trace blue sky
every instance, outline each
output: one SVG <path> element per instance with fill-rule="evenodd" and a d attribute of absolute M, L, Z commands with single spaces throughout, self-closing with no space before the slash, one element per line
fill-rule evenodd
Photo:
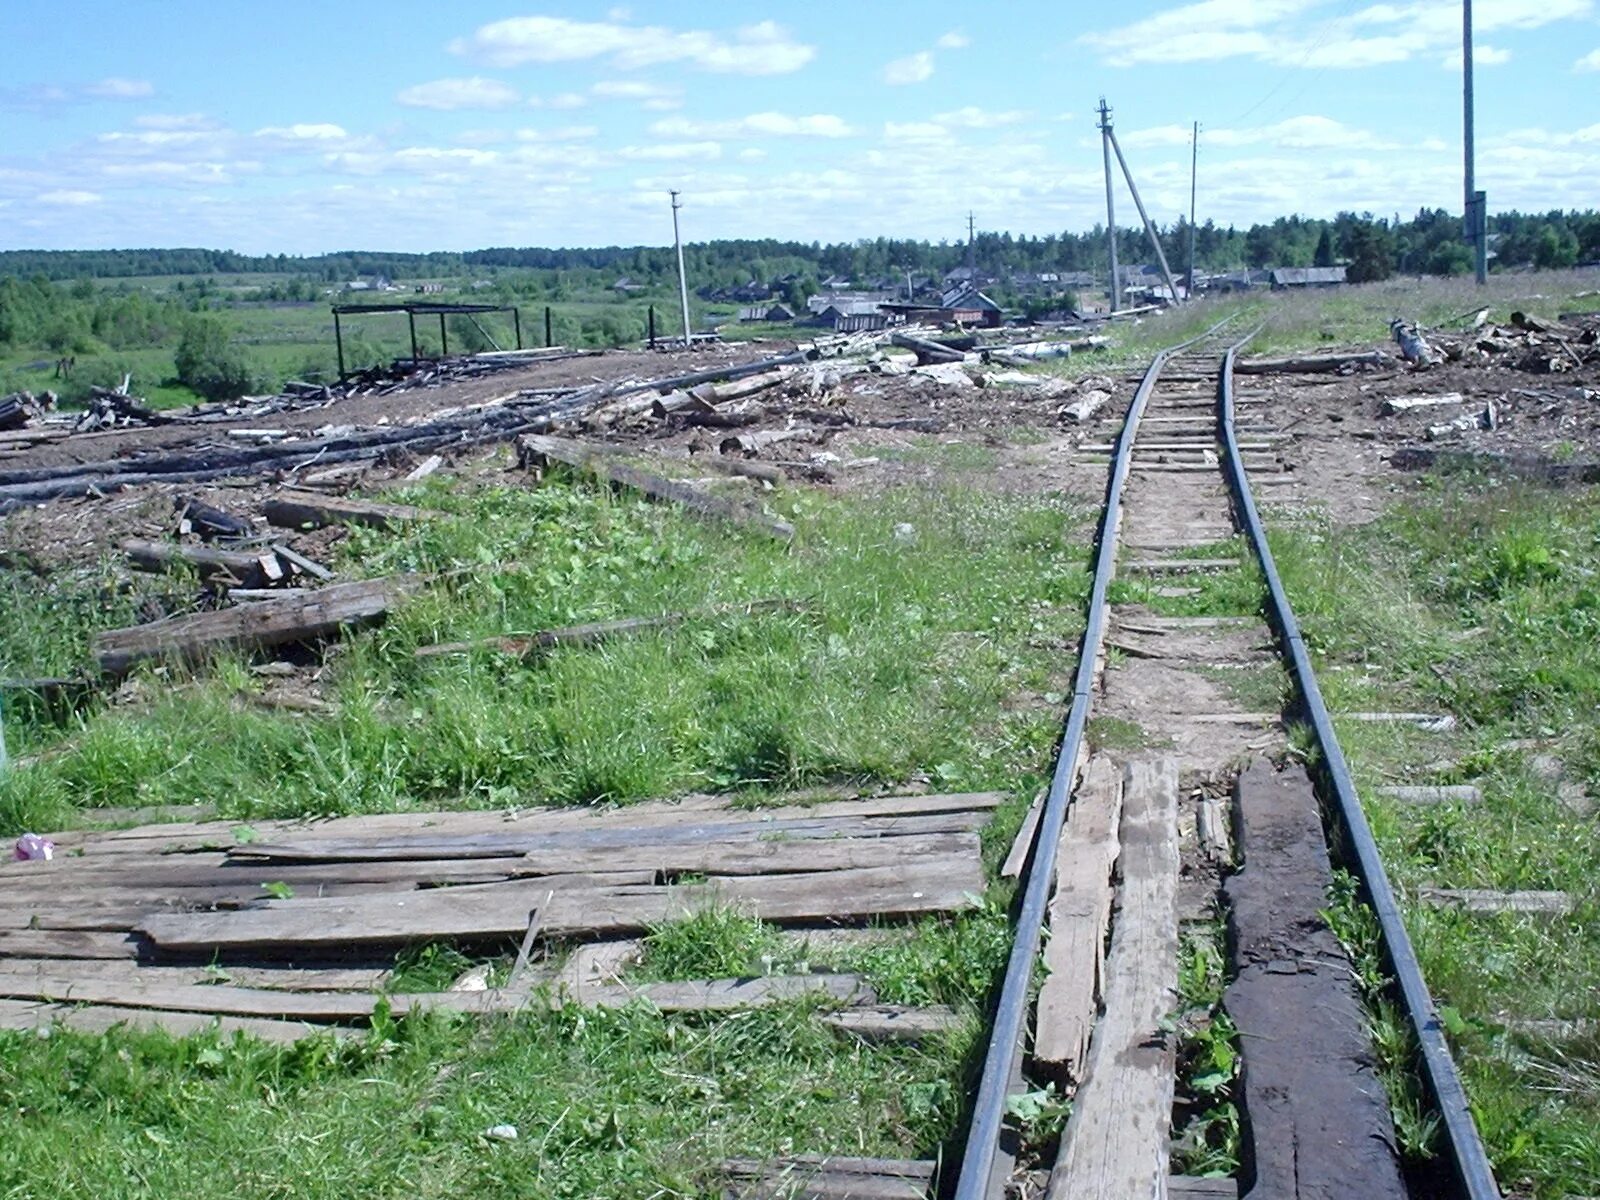
<path fill-rule="evenodd" d="M 1034 234 L 1088 228 L 1105 215 L 1094 104 L 1103 93 L 1152 215 L 1166 223 L 1188 207 L 1189 122 L 1202 121 L 1199 214 L 1224 224 L 1350 209 L 1409 214 L 1424 205 L 1460 210 L 1460 9 L 1456 0 L 1213 0 L 1184 4 L 1137 0 L 1114 6 L 926 1 L 910 6 L 822 1 L 766 9 L 746 3 L 536 4 L 386 0 L 64 0 L 52 5 L 3 0 L 0 39 L 10 52 L 0 92 L 0 248 L 207 245 L 249 252 L 463 249 L 492 245 L 662 244 L 671 238 L 666 189 L 682 189 L 686 238 L 769 236 L 829 241 L 886 235 L 960 239 L 969 208 L 982 228 Z M 1479 179 L 1494 209 L 1600 206 L 1600 0 L 1477 0 Z"/>

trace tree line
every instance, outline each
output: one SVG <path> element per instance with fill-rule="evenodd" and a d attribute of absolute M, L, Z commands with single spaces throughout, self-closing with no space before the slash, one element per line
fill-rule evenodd
<path fill-rule="evenodd" d="M 609 247 L 591 248 L 494 247 L 462 253 L 412 254 L 350 251 L 318 256 L 250 255 L 194 248 L 73 251 L 0 251 L 0 274 L 60 280 L 247 273 L 292 275 L 329 284 L 383 274 L 392 278 L 492 276 L 503 270 L 602 272 L 652 287 L 672 277 L 676 264 L 670 247 Z M 1424 209 L 1408 219 L 1342 212 L 1331 220 L 1292 216 L 1243 228 L 1207 221 L 1194 229 L 1196 263 L 1203 271 L 1349 263 L 1362 278 L 1385 278 L 1389 273 L 1451 275 L 1471 270 L 1470 252 L 1462 239 L 1462 219 L 1443 209 Z M 880 238 L 828 244 L 770 239 L 730 239 L 686 245 L 686 265 L 698 285 L 726 286 L 796 274 L 859 280 L 890 277 L 903 272 L 943 273 L 967 261 L 967 243 Z M 1490 217 L 1494 269 L 1555 268 L 1600 261 L 1600 212 L 1554 210 L 1544 213 L 1503 212 Z M 1104 270 L 1107 244 L 1103 225 L 1087 231 L 1034 236 L 981 231 L 971 249 L 979 268 L 991 274 Z M 1157 231 L 1175 271 L 1187 262 L 1190 230 L 1182 217 Z M 1118 229 L 1121 261 L 1139 263 L 1151 257 L 1142 229 Z"/>

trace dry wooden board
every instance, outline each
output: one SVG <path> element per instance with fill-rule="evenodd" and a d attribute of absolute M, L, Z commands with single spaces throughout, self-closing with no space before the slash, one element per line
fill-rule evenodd
<path fill-rule="evenodd" d="M 1453 889 L 1424 887 L 1419 890 L 1419 898 L 1428 905 L 1440 908 L 1454 908 L 1473 913 L 1519 913 L 1564 915 L 1574 911 L 1576 902 L 1569 893 L 1558 891 L 1499 891 L 1488 889 Z"/>
<path fill-rule="evenodd" d="M 487 832 L 548 832 L 623 827 L 636 829 L 668 827 L 712 820 L 775 820 L 806 818 L 908 816 L 989 811 L 1004 803 L 1006 794 L 990 792 L 832 799 L 770 807 L 736 808 L 724 796 L 698 795 L 670 801 L 644 801 L 620 807 L 534 807 L 507 812 L 499 810 L 377 814 L 327 819 L 253 822 L 213 821 L 163 824 L 108 831 L 69 831 L 50 834 L 59 847 L 56 859 L 48 863 L 15 863 L 0 860 L 0 881 L 8 871 L 42 868 L 60 869 L 81 859 L 67 851 L 82 849 L 87 854 L 191 852 L 197 848 L 228 850 L 244 848 L 243 830 L 249 829 L 251 845 L 286 835 L 301 839 L 375 838 L 416 834 L 454 835 Z"/>
<path fill-rule="evenodd" d="M 178 616 L 143 625 L 95 634 L 92 649 L 101 670 L 110 675 L 124 674 L 139 663 L 157 659 L 196 660 L 225 647 L 261 648 L 334 635 L 347 626 L 367 624 L 380 619 L 405 595 L 422 587 L 423 576 L 407 575 L 335 585 L 254 604 Z"/>
<path fill-rule="evenodd" d="M 250 843 L 231 852 L 240 858 L 311 862 L 408 859 L 487 858 L 565 851 L 605 850 L 619 853 L 628 849 L 682 847 L 718 843 L 816 839 L 894 837 L 917 834 L 965 832 L 979 827 L 989 819 L 986 813 L 958 812 L 921 815 L 876 817 L 838 817 L 728 820 L 653 828 L 614 826 L 536 834 L 485 834 L 454 837 L 422 835 L 390 839 L 319 839 L 300 842 Z"/>
<path fill-rule="evenodd" d="M 406 505 L 365 501 L 294 490 L 283 490 L 270 497 L 264 507 L 266 518 L 274 526 L 293 529 L 317 528 L 337 524 L 360 525 L 383 529 L 432 515 L 426 510 Z"/>
<path fill-rule="evenodd" d="M 1177 983 L 1178 935 L 1175 903 L 1180 863 L 1177 828 L 1177 766 L 1172 759 L 1136 760 L 1128 766 L 1120 828 L 1121 849 L 1119 905 L 1106 967 L 1105 1014 L 1096 1027 L 1084 1082 L 1078 1091 L 1047 1193 L 1051 1200 L 1081 1197 L 1139 1197 L 1160 1195 L 1168 1173 L 1170 1119 L 1174 1089 L 1174 1037 L 1167 1027 Z"/>
<path fill-rule="evenodd" d="M 132 959 L 138 956 L 140 941 L 125 932 L 98 932 L 25 929 L 0 929 L 0 957 L 11 959 L 39 958 L 84 960 L 103 959 Z"/>
<path fill-rule="evenodd" d="M 775 922 L 921 915 L 965 909 L 983 889 L 982 868 L 975 858 L 925 859 L 905 868 L 868 868 L 805 874 L 735 877 L 673 888 L 637 887 L 558 889 L 548 905 L 543 902 L 551 889 L 544 880 L 460 887 L 338 900 L 276 900 L 239 912 L 162 915 L 145 920 L 137 928 L 165 950 L 203 950 L 399 943 L 446 937 L 494 939 L 522 936 L 533 908 L 540 906 L 546 937 L 632 933 L 658 922 L 720 904 L 730 905 Z"/>
<path fill-rule="evenodd" d="M 944 1006 L 915 1007 L 874 1005 L 855 1007 L 825 1015 L 822 1019 L 824 1024 L 867 1041 L 919 1042 L 928 1038 L 951 1033 L 963 1027 L 964 1021 L 954 1010 Z"/>
<path fill-rule="evenodd" d="M 812 975 L 770 976 L 740 979 L 669 982 L 631 986 L 618 984 L 585 985 L 578 996 L 585 1007 L 624 1007 L 634 1003 L 646 1003 L 664 1012 L 702 1012 L 725 1011 L 771 1003 L 816 993 L 847 1004 L 872 1004 L 876 998 L 870 987 L 857 976 L 850 974 L 816 974 Z"/>
<path fill-rule="evenodd" d="M 1169 574 L 1229 570 L 1240 567 L 1240 560 L 1236 558 L 1217 558 L 1213 559 L 1138 559 L 1119 564 L 1123 571 L 1142 574 Z"/>
<path fill-rule="evenodd" d="M 1054 891 L 1048 910 L 1049 937 L 1043 953 L 1048 973 L 1037 998 L 1033 1055 L 1039 1071 L 1050 1077 L 1080 1079 L 1104 977 L 1104 942 L 1113 899 L 1112 872 L 1118 853 L 1118 823 L 1122 802 L 1122 774 L 1108 756 L 1096 755 L 1087 764 L 1060 837 Z"/>
<path fill-rule="evenodd" d="M 152 966 L 125 959 L 56 959 L 14 958 L 0 960 L 0 970 L 16 978 L 31 976 L 48 979 L 92 979 L 104 982 L 132 981 L 214 986 L 233 985 L 270 990 L 323 992 L 373 992 L 381 989 L 392 974 L 386 967 L 346 967 L 308 968 L 261 966 L 230 966 L 225 969 L 211 965 Z"/>
<path fill-rule="evenodd" d="M 712 842 L 681 845 L 646 845 L 619 850 L 609 847 L 531 851 L 510 874 L 518 876 L 549 873 L 565 869 L 638 868 L 668 875 L 695 873 L 718 876 L 827 871 L 890 865 L 931 857 L 978 856 L 982 849 L 977 832 L 917 834 L 893 837 L 784 838 L 733 844 Z"/>
<path fill-rule="evenodd" d="M 0 1029 L 46 1029 L 57 1026 L 85 1033 L 104 1033 L 117 1028 L 165 1032 L 179 1037 L 214 1032 L 226 1035 L 242 1033 L 270 1042 L 295 1042 L 310 1036 L 330 1033 L 330 1026 L 291 1021 L 220 1016 L 208 1013 L 154 1010 L 100 1005 L 83 1006 L 19 1000 L 0 1000 Z M 335 1036 L 342 1036 L 347 1031 L 333 1030 Z"/>
<path fill-rule="evenodd" d="M 1474 785 L 1444 785 L 1440 786 L 1387 786 L 1376 789 L 1380 795 L 1407 804 L 1430 804 L 1457 803 L 1465 805 L 1475 805 L 1482 802 L 1482 790 Z"/>
<path fill-rule="evenodd" d="M 923 1160 L 895 1160 L 815 1155 L 793 1155 L 769 1160 L 731 1159 L 722 1163 L 722 1173 L 729 1183 L 725 1196 L 730 1200 L 924 1200 L 933 1186 L 935 1163 Z"/>

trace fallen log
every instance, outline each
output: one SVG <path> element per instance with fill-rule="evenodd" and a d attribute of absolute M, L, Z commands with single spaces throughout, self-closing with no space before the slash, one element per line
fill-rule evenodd
<path fill-rule="evenodd" d="M 1236 374 L 1250 375 L 1255 374 L 1340 372 L 1347 369 L 1383 366 L 1389 359 L 1380 350 L 1371 352 L 1263 359 L 1246 359 L 1237 361 L 1234 369 Z"/>
<path fill-rule="evenodd" d="M 414 652 L 417 659 L 467 653 L 480 648 L 497 650 L 504 654 L 526 658 L 540 651 L 562 645 L 587 645 L 619 636 L 673 627 L 686 621 L 776 611 L 799 611 L 804 607 L 798 602 L 782 598 L 758 600 L 744 603 L 715 605 L 689 611 L 568 626 L 526 634 L 510 634 L 464 642 L 445 643 L 420 647 Z"/>
<path fill-rule="evenodd" d="M 318 528 L 336 524 L 359 525 L 385 529 L 430 515 L 428 511 L 413 506 L 326 496 L 316 493 L 286 490 L 271 497 L 263 507 L 268 523 L 278 527 L 294 529 Z"/>
<path fill-rule="evenodd" d="M 257 649 L 338 635 L 343 628 L 379 622 L 402 597 L 422 587 L 426 577 L 412 574 L 342 584 L 264 602 L 215 611 L 184 615 L 133 627 L 96 633 L 91 647 L 101 672 L 114 677 L 123 675 L 142 662 L 157 660 L 196 661 L 227 647 Z"/>
<path fill-rule="evenodd" d="M 801 427 L 792 429 L 759 431 L 754 433 L 737 435 L 724 439 L 719 446 L 719 452 L 724 455 L 741 454 L 753 456 L 759 453 L 764 447 L 787 440 L 812 434 L 813 430 Z"/>
<path fill-rule="evenodd" d="M 892 344 L 912 351 L 916 354 L 919 366 L 940 363 L 960 363 L 965 361 L 966 353 L 934 341 L 901 331 L 897 331 L 889 337 Z"/>
<path fill-rule="evenodd" d="M 273 552 L 232 551 L 137 539 L 125 539 L 120 544 L 120 549 L 136 569 L 153 572 L 169 571 L 180 566 L 194 569 L 203 582 L 220 582 L 245 587 L 256 587 L 280 581 L 285 578 L 285 569 Z"/>
<path fill-rule="evenodd" d="M 520 462 L 526 467 L 539 468 L 553 461 L 588 472 L 614 486 L 631 488 L 652 499 L 678 504 L 695 513 L 753 527 L 783 540 L 793 538 L 793 526 L 770 517 L 761 511 L 630 465 L 604 460 L 593 445 L 536 434 L 524 434 L 517 439 Z"/>

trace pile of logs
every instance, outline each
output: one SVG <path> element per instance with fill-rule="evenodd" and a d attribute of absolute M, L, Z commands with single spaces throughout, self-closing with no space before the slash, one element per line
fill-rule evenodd
<path fill-rule="evenodd" d="M 1443 359 L 1485 365 L 1499 365 L 1534 374 L 1546 374 L 1567 372 L 1600 362 L 1600 316 L 1567 313 L 1560 321 L 1551 321 L 1521 312 L 1512 312 L 1509 325 L 1478 324 L 1466 335 L 1434 334 L 1431 340 Z"/>
<path fill-rule="evenodd" d="M 48 390 L 36 398 L 32 392 L 20 391 L 0 398 L 0 430 L 10 431 L 24 429 L 31 420 L 55 409 L 57 401 L 56 395 Z"/>

